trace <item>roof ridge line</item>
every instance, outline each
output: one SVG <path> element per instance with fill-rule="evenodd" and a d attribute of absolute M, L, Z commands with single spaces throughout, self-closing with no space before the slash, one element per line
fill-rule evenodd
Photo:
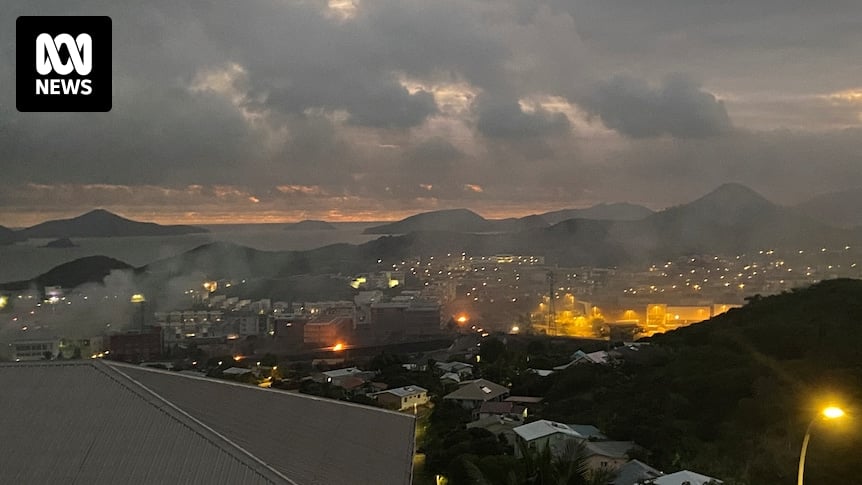
<path fill-rule="evenodd" d="M 245 389 L 250 389 L 261 392 L 265 392 L 276 393 L 290 396 L 299 399 L 305 399 L 332 404 L 360 408 L 366 410 L 371 410 L 374 412 L 390 414 L 400 416 L 406 419 L 415 419 L 414 416 L 388 409 L 369 406 L 348 401 L 335 400 L 314 395 L 291 392 L 279 389 L 269 388 L 264 388 L 232 381 L 208 377 L 204 375 L 199 376 L 184 374 L 167 370 L 136 365 L 115 361 L 109 361 L 108 367 L 119 368 L 126 367 L 148 372 L 165 374 L 177 377 L 200 380 L 205 382 L 237 387 Z"/>
<path fill-rule="evenodd" d="M 244 448 L 182 409 L 167 399 L 140 382 L 119 369 L 115 366 L 106 364 L 99 362 L 93 366 L 110 377 L 110 372 L 115 372 L 139 388 L 146 392 L 157 401 L 171 410 L 220 439 L 225 443 L 220 444 L 208 437 L 202 434 L 202 437 L 216 446 L 228 451 L 238 452 L 246 458 L 263 467 L 268 472 L 285 481 L 291 485 L 300 485 Z M 228 450 L 222 445 L 227 444 Z M 261 470 L 256 470 L 259 474 Z"/>

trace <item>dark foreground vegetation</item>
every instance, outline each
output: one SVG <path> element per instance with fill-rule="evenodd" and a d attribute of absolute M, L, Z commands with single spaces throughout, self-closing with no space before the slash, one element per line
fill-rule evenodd
<path fill-rule="evenodd" d="M 848 415 L 835 422 L 820 420 L 813 425 L 806 469 L 806 484 L 858 484 L 862 475 L 862 416 L 858 410 L 862 399 L 862 280 L 834 280 L 775 296 L 750 298 L 748 304 L 711 320 L 651 339 L 651 345 L 626 354 L 612 365 L 577 365 L 543 378 L 524 370 L 540 361 L 556 358 L 539 340 L 524 348 L 499 342 L 485 346 L 480 370 L 487 378 L 511 385 L 512 395 L 544 396 L 544 407 L 529 418 L 596 425 L 613 439 L 632 440 L 648 450 L 636 457 L 667 473 L 686 468 L 723 479 L 726 484 L 791 484 L 795 479 L 800 448 L 806 428 L 824 404 L 839 403 Z M 422 449 L 427 455 L 425 474 L 445 474 L 452 483 L 511 483 L 512 477 L 536 477 L 535 463 L 514 459 L 513 450 L 485 430 L 466 430 L 463 422 L 469 418 L 457 408 L 439 401 L 430 417 Z M 587 483 L 580 478 L 563 483 Z"/>

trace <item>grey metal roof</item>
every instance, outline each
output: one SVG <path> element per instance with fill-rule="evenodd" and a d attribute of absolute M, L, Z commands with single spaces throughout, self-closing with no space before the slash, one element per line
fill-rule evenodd
<path fill-rule="evenodd" d="M 610 482 L 610 485 L 636 485 L 644 480 L 658 477 L 663 474 L 654 468 L 638 460 L 631 460 L 620 467 L 616 470 L 617 475 L 614 480 Z"/>
<path fill-rule="evenodd" d="M 586 441 L 585 445 L 587 449 L 588 456 L 594 455 L 598 455 L 616 458 L 625 458 L 630 450 L 638 448 L 637 444 L 631 441 Z"/>
<path fill-rule="evenodd" d="M 584 438 L 602 440 L 607 440 L 607 437 L 596 427 L 592 425 L 570 424 L 567 426 L 580 435 Z"/>
<path fill-rule="evenodd" d="M 0 434 L 0 483 L 32 484 L 55 483 L 129 484 L 176 483 L 202 484 L 223 483 L 273 484 L 286 482 L 279 474 L 166 404 L 155 396 L 126 379 L 106 365 L 89 361 L 62 363 L 24 363 L 0 366 Z"/>
<path fill-rule="evenodd" d="M 327 485 L 346 484 L 354 485 L 410 484 L 412 471 L 413 441 L 415 421 L 412 415 L 294 393 L 183 375 L 166 371 L 114 364 L 117 369 L 202 421 L 216 431 L 299 484 Z"/>
<path fill-rule="evenodd" d="M 389 389 L 373 393 L 372 395 L 376 395 L 388 393 L 400 397 L 407 397 L 417 395 L 423 393 L 428 393 L 427 389 L 414 385 L 410 385 L 397 388 Z"/>
<path fill-rule="evenodd" d="M 414 417 L 372 408 L 151 369 L 91 361 L 69 361 L 62 363 L 25 363 L 0 366 L 0 483 L 86 483 L 163 484 L 180 483 L 201 484 L 236 483 L 345 484 L 410 483 L 411 474 Z"/>
<path fill-rule="evenodd" d="M 466 400 L 473 401 L 488 401 L 496 398 L 502 395 L 508 394 L 509 389 L 503 386 L 484 379 L 477 379 L 475 380 L 463 381 L 459 384 L 459 388 L 451 393 L 447 394 L 444 399 Z"/>

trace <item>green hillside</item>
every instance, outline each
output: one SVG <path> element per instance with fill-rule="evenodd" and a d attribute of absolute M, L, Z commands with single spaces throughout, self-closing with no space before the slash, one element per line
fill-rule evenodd
<path fill-rule="evenodd" d="M 862 280 L 831 280 L 801 290 L 765 298 L 753 297 L 745 307 L 693 326 L 654 338 L 652 348 L 643 350 L 618 368 L 577 366 L 557 376 L 545 396 L 548 404 L 543 417 L 568 422 L 594 422 L 610 435 L 622 439 L 632 439 L 652 451 L 646 460 L 657 468 L 669 471 L 687 468 L 725 479 L 726 483 L 763 484 L 792 483 L 795 479 L 799 450 L 807 424 L 827 402 L 841 403 L 849 415 L 837 422 L 820 421 L 814 425 L 806 471 L 806 484 L 859 483 L 862 472 L 862 415 L 858 411 L 862 402 Z"/>

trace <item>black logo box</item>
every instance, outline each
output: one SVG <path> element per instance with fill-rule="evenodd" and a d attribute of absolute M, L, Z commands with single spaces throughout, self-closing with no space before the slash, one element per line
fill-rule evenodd
<path fill-rule="evenodd" d="M 109 16 L 20 16 L 16 22 L 16 106 L 19 112 L 106 112 L 111 110 L 112 104 L 112 22 Z M 84 32 L 92 37 L 92 70 L 87 76 L 80 76 L 73 70 L 70 74 L 63 76 L 53 73 L 43 76 L 36 71 L 36 38 L 44 32 L 53 36 L 65 33 L 75 37 Z M 89 95 L 77 94 L 36 95 L 36 83 L 38 79 L 90 80 L 92 91 Z"/>

